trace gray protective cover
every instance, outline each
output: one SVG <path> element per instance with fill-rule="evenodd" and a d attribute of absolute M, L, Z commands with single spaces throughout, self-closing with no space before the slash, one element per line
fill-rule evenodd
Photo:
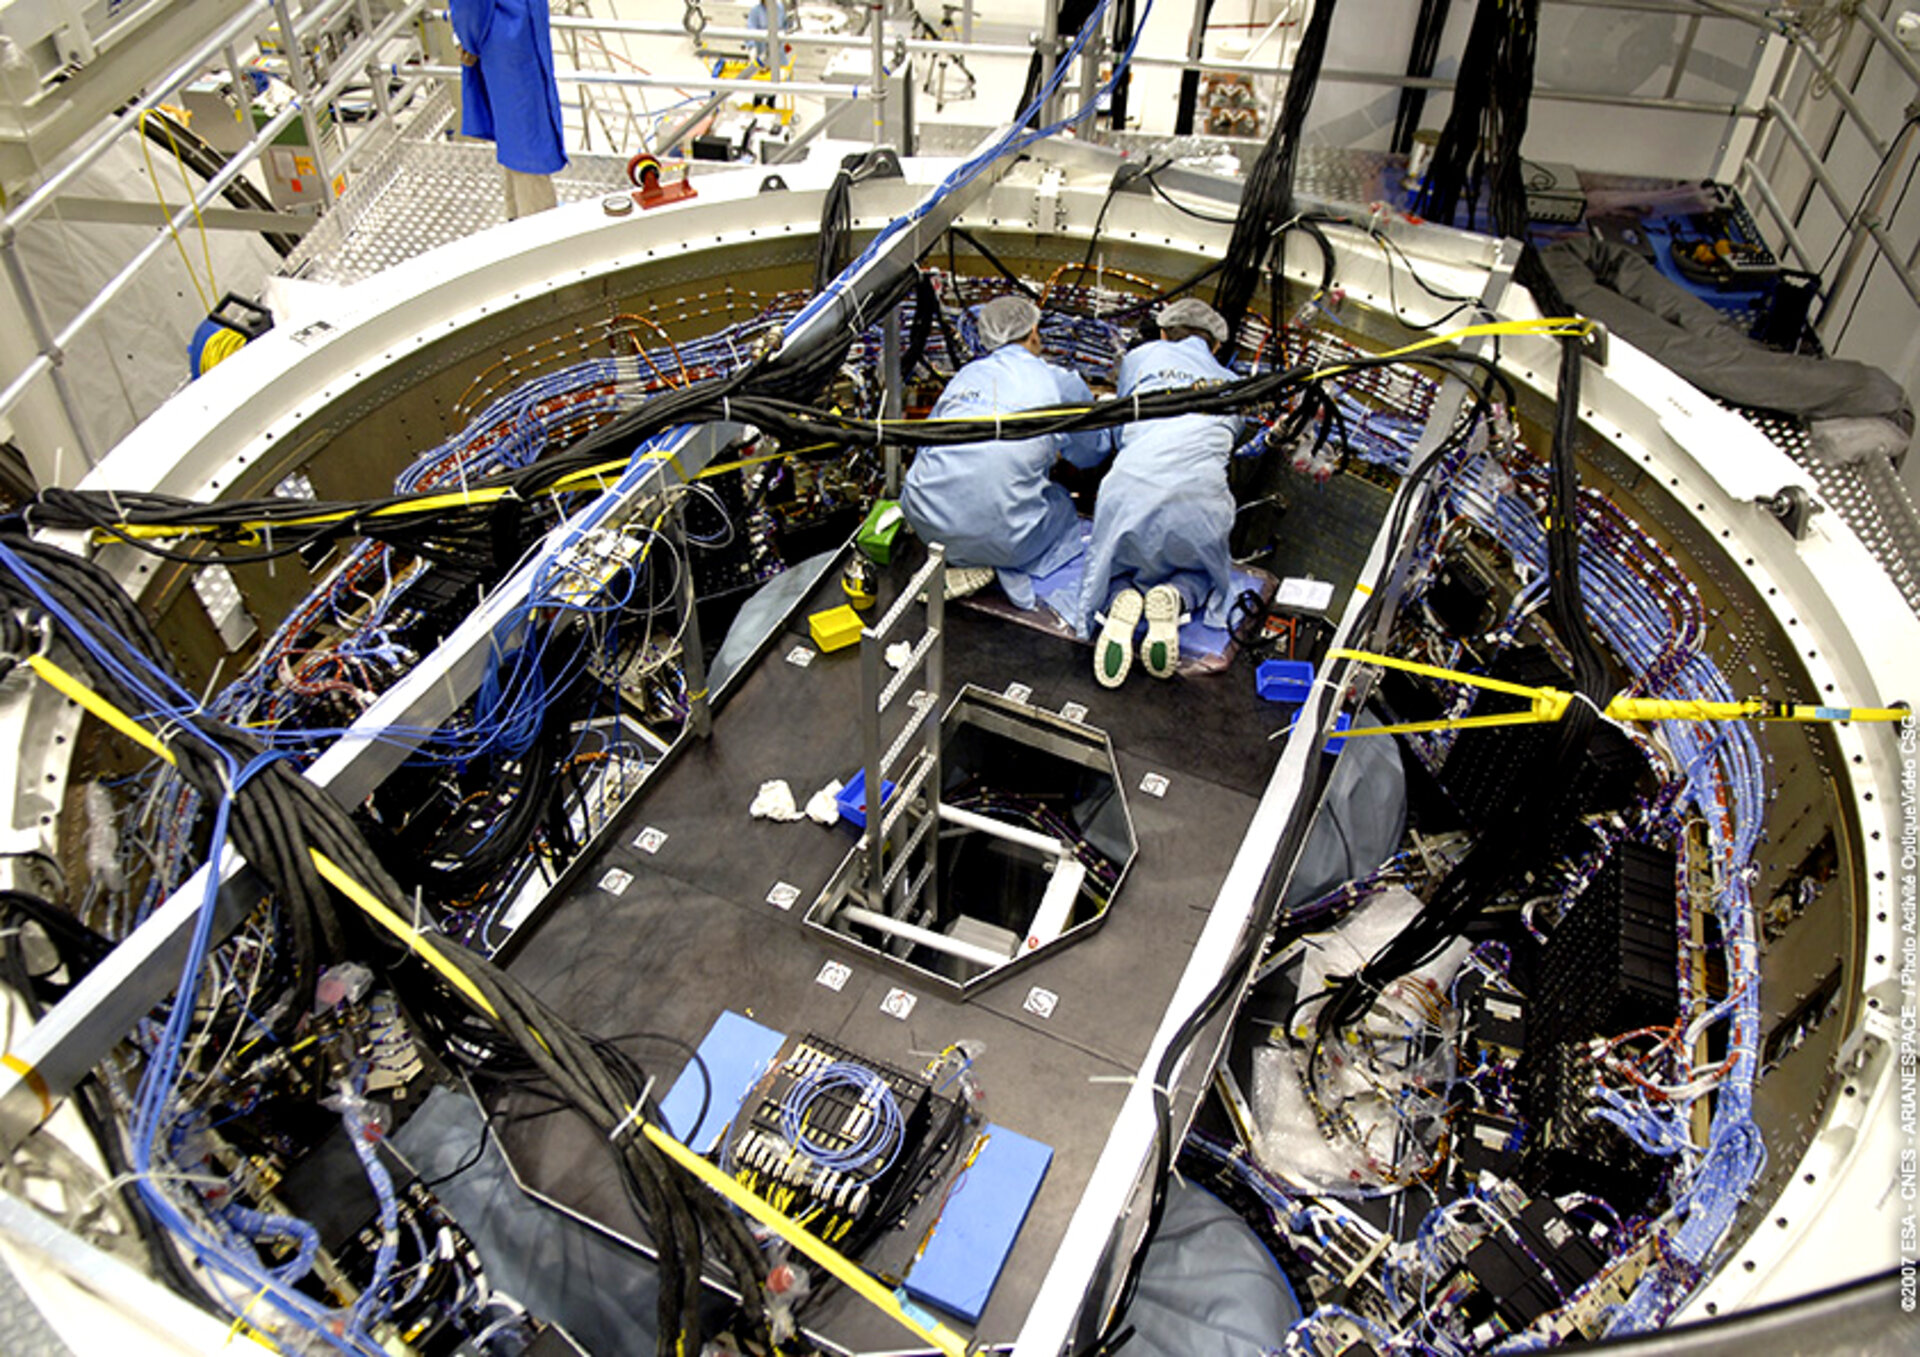
<path fill-rule="evenodd" d="M 1282 902 L 1284 908 L 1310 901 L 1338 885 L 1373 871 L 1398 849 L 1406 827 L 1407 799 L 1404 770 L 1396 740 L 1384 737 L 1349 737 L 1339 755 L 1320 809 L 1312 825 Z M 1369 713 L 1362 713 L 1356 724 L 1363 726 L 1381 724 Z"/>
<path fill-rule="evenodd" d="M 1287 1330 L 1302 1317 L 1292 1289 L 1263 1244 L 1246 1223 L 1207 1191 L 1175 1177 L 1169 1184 L 1167 1205 L 1158 1233 L 1150 1243 L 1135 1298 L 1126 1320 L 1135 1333 L 1122 1350 L 1130 1357 L 1258 1357 L 1278 1349 Z"/>
<path fill-rule="evenodd" d="M 1589 238 L 1577 238 L 1550 246 L 1540 255 L 1550 276 L 1574 308 L 1711 395 L 1741 405 L 1800 414 L 1812 419 L 1855 417 L 1888 419 L 1910 434 L 1914 426 L 1913 412 L 1901 387 L 1882 370 L 1859 362 L 1779 353 L 1751 341 L 1718 310 L 1661 275 L 1655 267 L 1629 248 Z"/>

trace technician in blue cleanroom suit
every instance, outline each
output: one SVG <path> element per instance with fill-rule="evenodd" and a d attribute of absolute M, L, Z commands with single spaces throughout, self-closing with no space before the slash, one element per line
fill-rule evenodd
<path fill-rule="evenodd" d="M 1155 677 L 1170 677 L 1178 657 L 1178 624 L 1182 611 L 1203 609 L 1207 624 L 1224 628 L 1231 595 L 1229 536 L 1235 516 L 1226 470 L 1241 423 L 1239 417 L 1194 414 L 1142 421 L 1123 428 L 1112 468 L 1100 486 L 1080 598 L 1078 628 L 1086 636 L 1103 608 L 1105 620 L 1095 644 L 1095 677 L 1103 686 L 1119 686 L 1130 668 L 1134 634 L 1144 615 L 1148 629 L 1139 649 L 1142 662 Z M 1212 351 L 1228 337 L 1224 320 L 1208 305 L 1188 297 L 1168 304 L 1155 316 L 1163 338 L 1139 346 L 1123 357 L 1116 376 L 1118 397 L 1195 388 L 1235 379 Z"/>
<path fill-rule="evenodd" d="M 529 175 L 549 176 L 566 165 L 561 108 L 552 55 L 549 7 L 545 0 L 451 0 L 450 13 L 455 35 L 465 55 L 462 79 L 462 135 L 495 141 L 498 162 L 509 171 Z"/>
<path fill-rule="evenodd" d="M 785 12 L 780 0 L 756 0 L 746 16 L 746 26 L 750 29 L 783 33 L 785 28 Z M 754 41 L 749 44 L 749 49 L 757 65 L 764 69 L 770 69 L 776 64 L 771 43 Z M 784 64 L 785 44 L 783 40 L 780 45 L 779 64 Z"/>
<path fill-rule="evenodd" d="M 1108 452 L 1111 438 L 1104 430 L 920 448 L 906 477 L 900 505 L 909 524 L 924 542 L 944 544 L 948 553 L 948 594 L 956 598 L 980 589 L 996 575 L 1011 602 L 1026 610 L 1038 606 L 1032 581 L 1070 563 L 1083 549 L 1078 517 L 1066 490 L 1048 479 L 1051 467 L 1060 457 L 1081 468 L 1095 466 Z M 1080 375 L 1040 358 L 1039 308 L 1021 296 L 1005 296 L 986 303 L 976 316 L 980 337 L 991 352 L 963 367 L 950 381 L 930 414 L 933 419 L 981 419 L 1055 406 L 1079 406 L 1091 400 L 1089 388 Z"/>

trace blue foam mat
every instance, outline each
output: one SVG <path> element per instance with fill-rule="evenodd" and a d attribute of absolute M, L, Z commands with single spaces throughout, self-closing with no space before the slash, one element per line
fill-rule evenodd
<path fill-rule="evenodd" d="M 991 1123 L 984 1129 L 985 1143 L 951 1189 L 927 1246 L 904 1281 L 910 1296 L 977 1324 L 1052 1160 L 1052 1147 Z"/>
<path fill-rule="evenodd" d="M 730 1010 L 722 1013 L 698 1046 L 699 1064 L 689 1061 L 660 1105 L 661 1118 L 668 1130 L 697 1153 L 707 1153 L 736 1118 L 746 1097 L 776 1060 L 786 1036 Z M 706 1109 L 697 1126 L 691 1126 L 706 1096 Z"/>

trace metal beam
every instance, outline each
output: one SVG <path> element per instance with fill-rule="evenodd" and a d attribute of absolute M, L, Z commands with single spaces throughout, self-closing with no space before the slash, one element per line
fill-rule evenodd
<path fill-rule="evenodd" d="M 88 222 L 165 227 L 178 210 L 173 204 L 80 196 L 62 196 L 54 205 L 54 214 L 67 223 Z M 314 226 L 314 219 L 305 215 L 264 210 L 208 207 L 200 211 L 197 221 L 209 229 L 288 234 L 302 234 Z"/>

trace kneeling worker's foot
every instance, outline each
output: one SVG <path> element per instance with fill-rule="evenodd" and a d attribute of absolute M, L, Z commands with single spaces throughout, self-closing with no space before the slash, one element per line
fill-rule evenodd
<path fill-rule="evenodd" d="M 1104 687 L 1113 688 L 1121 685 L 1131 665 L 1134 633 L 1142 615 L 1143 597 L 1135 590 L 1127 589 L 1118 594 L 1108 606 L 1105 622 L 1095 641 L 1094 670 L 1097 682 Z"/>
<path fill-rule="evenodd" d="M 980 591 L 994 580 L 997 571 L 988 567 L 951 567 L 946 570 L 944 597 L 949 600 L 963 599 Z"/>
<path fill-rule="evenodd" d="M 1173 586 L 1162 584 L 1149 589 L 1143 606 L 1148 629 L 1140 647 L 1141 660 L 1148 673 L 1157 678 L 1165 679 L 1173 676 L 1179 653 L 1178 628 L 1183 599 Z"/>

